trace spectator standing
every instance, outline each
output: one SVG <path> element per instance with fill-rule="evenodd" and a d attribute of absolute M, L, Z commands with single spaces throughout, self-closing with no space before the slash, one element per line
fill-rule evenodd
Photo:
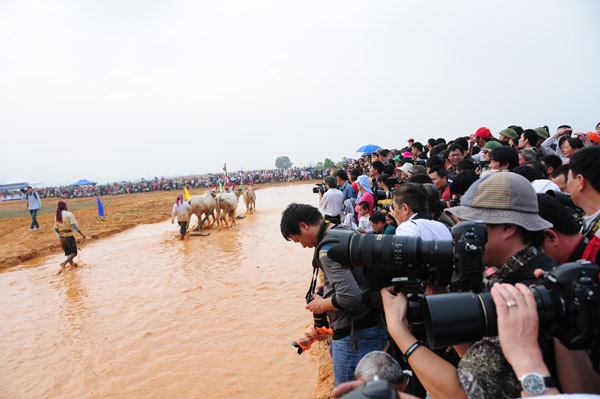
<path fill-rule="evenodd" d="M 344 194 L 337 187 L 337 182 L 335 177 L 331 176 L 327 176 L 324 181 L 327 189 L 325 192 L 319 191 L 319 198 L 320 196 L 319 206 L 325 216 L 325 220 L 329 220 L 333 223 L 340 224 L 341 220 L 340 216 L 343 210 Z"/>
<path fill-rule="evenodd" d="M 28 209 L 32 219 L 31 224 L 29 230 L 31 231 L 35 231 L 39 230 L 39 225 L 37 219 L 37 215 L 38 211 L 42 208 L 42 204 L 38 193 L 33 191 L 33 188 L 29 185 L 24 195 L 24 198 L 27 202 Z"/>
<path fill-rule="evenodd" d="M 510 145 L 510 140 L 513 139 L 517 137 L 517 132 L 511 128 L 506 128 L 499 133 L 499 142 L 500 142 L 504 145 Z"/>
<path fill-rule="evenodd" d="M 455 143 L 448 147 L 448 154 L 447 158 L 450 164 L 450 165 L 447 169 L 448 180 L 453 180 L 455 176 L 458 172 L 458 165 L 465 157 L 465 151 L 461 145 Z"/>
<path fill-rule="evenodd" d="M 337 173 L 336 177 L 337 179 L 337 184 L 339 189 L 344 195 L 344 200 L 349 199 L 356 199 L 357 194 L 356 192 L 348 180 L 349 180 L 347 172 L 343 169 L 340 169 Z"/>
<path fill-rule="evenodd" d="M 445 169 L 439 166 L 435 166 L 429 170 L 428 174 L 436 188 L 438 189 L 439 193 L 439 198 L 445 201 L 450 201 L 451 199 L 450 185 L 448 183 L 447 173 Z"/>

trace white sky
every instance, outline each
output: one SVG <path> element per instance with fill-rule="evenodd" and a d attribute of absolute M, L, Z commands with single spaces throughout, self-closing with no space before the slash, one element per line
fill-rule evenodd
<path fill-rule="evenodd" d="M 600 119 L 600 0 L 441 0 L 419 1 L 389 0 L 214 1 L 98 0 L 0 0 L 0 184 L 20 175 L 49 184 L 69 184 L 84 178 L 102 183 L 165 176 L 219 172 L 226 161 L 229 170 L 273 168 L 278 156 L 288 156 L 295 166 L 307 166 L 324 160 L 358 156 L 355 149 L 370 142 L 386 148 L 402 148 L 410 136 L 424 143 L 428 137 L 454 138 L 472 133 L 482 125 L 496 133 L 513 123 L 527 128 L 548 125 L 553 132 L 559 124 L 570 124 L 577 131 L 591 131 Z"/>

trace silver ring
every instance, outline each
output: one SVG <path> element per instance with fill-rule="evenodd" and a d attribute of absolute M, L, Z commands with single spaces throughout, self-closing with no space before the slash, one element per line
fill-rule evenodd
<path fill-rule="evenodd" d="M 513 300 L 509 301 L 506 304 L 507 307 L 510 308 L 514 306 L 517 306 L 517 303 Z"/>

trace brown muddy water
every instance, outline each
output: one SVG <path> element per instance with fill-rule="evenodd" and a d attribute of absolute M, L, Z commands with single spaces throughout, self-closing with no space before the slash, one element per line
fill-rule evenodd
<path fill-rule="evenodd" d="M 79 259 L 81 266 L 56 276 L 63 255 L 45 257 L 0 273 L 0 351 L 2 362 L 0 373 L 0 398 L 314 398 L 316 389 L 318 366 L 316 357 L 309 352 L 298 355 L 290 343 L 311 321 L 304 299 L 311 277 L 311 250 L 284 240 L 279 231 L 280 212 L 292 201 L 317 205 L 318 199 L 308 184 L 257 189 L 256 213 L 237 220 L 237 225 L 228 230 L 211 229 L 209 236 L 194 236 L 182 241 L 176 239 L 178 226 L 169 222 L 139 226 L 121 234 L 84 244 Z M 244 205 L 241 200 L 237 214 L 245 214 Z"/>

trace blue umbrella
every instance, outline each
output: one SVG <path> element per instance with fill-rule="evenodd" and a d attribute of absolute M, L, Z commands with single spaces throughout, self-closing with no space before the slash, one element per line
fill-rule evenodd
<path fill-rule="evenodd" d="M 380 146 L 372 144 L 367 144 L 357 149 L 356 152 L 371 153 L 376 151 L 381 148 Z"/>

